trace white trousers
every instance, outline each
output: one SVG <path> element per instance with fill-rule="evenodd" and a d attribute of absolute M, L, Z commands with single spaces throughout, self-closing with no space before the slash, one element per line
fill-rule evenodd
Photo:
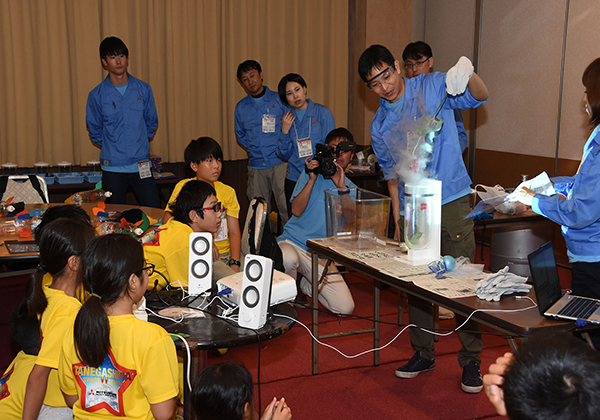
<path fill-rule="evenodd" d="M 328 274 L 319 286 L 319 301 L 322 305 L 333 313 L 349 315 L 353 312 L 355 305 L 349 289 L 343 278 L 340 274 Z M 283 253 L 283 261 L 286 273 L 296 280 L 298 273 L 303 276 L 300 285 L 302 292 L 309 296 L 312 296 L 312 261 L 310 252 L 303 249 L 287 239 L 278 243 Z M 319 279 L 325 267 L 325 262 L 319 259 Z M 335 266 L 330 266 L 328 272 L 335 272 Z"/>

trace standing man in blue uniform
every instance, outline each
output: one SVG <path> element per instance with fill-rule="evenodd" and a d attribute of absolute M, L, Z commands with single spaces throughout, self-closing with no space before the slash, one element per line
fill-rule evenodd
<path fill-rule="evenodd" d="M 417 41 L 407 45 L 402 53 L 402 57 L 406 71 L 407 78 L 412 78 L 425 73 L 431 73 L 433 70 L 434 60 L 431 48 L 428 44 L 422 41 Z M 459 144 L 461 148 L 461 152 L 464 152 L 468 145 L 468 137 L 464 126 L 462 114 L 460 109 L 455 109 L 454 112 L 455 120 L 457 128 Z"/>
<path fill-rule="evenodd" d="M 446 73 L 426 73 L 410 79 L 400 77 L 400 64 L 386 47 L 372 44 L 359 58 L 359 74 L 368 87 L 381 97 L 380 106 L 371 124 L 372 146 L 388 184 L 395 223 L 395 240 L 401 240 L 402 213 L 404 197 L 404 184 L 401 175 L 406 163 L 402 161 L 402 150 L 406 150 L 411 132 L 406 127 L 417 128 L 413 125 L 426 115 L 433 115 L 443 101 L 437 119 L 443 118 L 441 129 L 433 140 L 433 149 L 426 170 L 431 178 L 442 180 L 442 198 L 441 251 L 443 255 L 466 256 L 474 261 L 475 247 L 472 219 L 463 220 L 470 210 L 469 194 L 471 181 L 462 159 L 454 115 L 454 109 L 466 109 L 479 106 L 488 99 L 488 90 L 482 79 L 475 72 L 472 63 L 465 57 L 461 57 L 456 65 Z M 458 355 L 460 365 L 463 369 L 461 388 L 468 393 L 479 393 L 483 387 L 479 365 L 481 361 L 479 355 L 483 349 L 481 334 L 463 333 L 458 331 L 463 345 Z M 433 336 L 417 328 L 410 328 L 411 345 L 416 352 L 409 362 L 396 370 L 396 376 L 403 378 L 412 378 L 435 367 L 435 353 Z M 431 327 L 433 320 L 431 303 L 409 295 L 409 321 L 421 327 Z M 472 321 L 463 326 L 466 331 L 478 330 L 479 326 Z M 457 325 L 463 324 L 464 317 L 456 315 Z"/>
<path fill-rule="evenodd" d="M 250 202 L 255 196 L 263 197 L 268 203 L 270 214 L 271 193 L 274 197 L 280 219 L 283 225 L 288 221 L 288 215 L 284 188 L 287 166 L 276 154 L 277 144 L 281 130 L 281 123 L 284 110 L 277 93 L 272 91 L 268 87 L 263 85 L 263 78 L 262 69 L 259 63 L 253 60 L 247 60 L 239 65 L 237 71 L 237 78 L 249 94 L 238 102 L 235 108 L 235 130 L 238 142 L 247 151 L 249 160 L 248 168 L 247 195 Z"/>
<path fill-rule="evenodd" d="M 115 37 L 107 37 L 100 43 L 100 55 L 103 66 L 109 73 L 105 80 L 91 91 L 88 97 L 86 112 L 86 122 L 91 140 L 101 147 L 100 157 L 102 172 L 102 182 L 104 190 L 111 191 L 113 195 L 106 201 L 117 204 L 126 204 L 127 187 L 130 186 L 142 206 L 161 208 L 158 191 L 150 167 L 149 141 L 153 136 L 158 124 L 158 118 L 151 86 L 127 73 L 129 51 L 123 41 Z"/>

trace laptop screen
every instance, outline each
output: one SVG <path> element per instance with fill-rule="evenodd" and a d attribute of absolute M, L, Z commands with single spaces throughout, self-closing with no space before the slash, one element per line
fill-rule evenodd
<path fill-rule="evenodd" d="M 528 255 L 528 258 L 532 281 L 534 286 L 539 312 L 543 316 L 546 310 L 562 297 L 560 282 L 556 265 L 552 240 L 539 248 L 535 251 Z"/>

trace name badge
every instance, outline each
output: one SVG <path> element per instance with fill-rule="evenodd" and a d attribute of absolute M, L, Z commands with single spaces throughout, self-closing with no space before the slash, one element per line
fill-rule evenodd
<path fill-rule="evenodd" d="M 303 158 L 308 157 L 312 155 L 312 143 L 310 138 L 306 138 L 308 139 L 297 140 L 297 142 L 298 154 L 299 158 Z"/>
<path fill-rule="evenodd" d="M 150 162 L 148 161 L 138 162 L 138 170 L 140 178 L 143 179 L 151 177 L 152 175 L 150 167 Z"/>
<path fill-rule="evenodd" d="M 275 117 L 268 114 L 264 114 L 262 118 L 262 132 L 265 133 L 275 133 L 276 129 L 276 119 Z"/>

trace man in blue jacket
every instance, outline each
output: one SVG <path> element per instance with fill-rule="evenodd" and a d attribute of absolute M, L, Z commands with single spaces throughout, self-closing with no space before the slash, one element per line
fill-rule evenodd
<path fill-rule="evenodd" d="M 434 59 L 431 47 L 426 43 L 422 41 L 416 41 L 407 45 L 402 54 L 407 78 L 412 78 L 425 73 L 429 73 L 433 71 Z M 468 137 L 464 126 L 462 114 L 460 109 L 455 109 L 454 112 L 460 146 L 463 153 L 468 145 Z"/>
<path fill-rule="evenodd" d="M 454 109 L 466 109 L 479 106 L 487 100 L 488 94 L 487 87 L 481 78 L 473 72 L 473 66 L 467 57 L 461 57 L 456 65 L 446 73 L 427 73 L 408 79 L 400 77 L 400 64 L 385 46 L 371 45 L 359 58 L 359 74 L 368 87 L 381 97 L 380 106 L 371 124 L 372 147 L 387 181 L 395 223 L 395 239 L 400 241 L 404 195 L 404 182 L 415 169 L 415 161 L 406 161 L 407 152 L 413 150 L 412 140 L 419 136 L 418 123 L 427 115 L 433 116 L 437 108 L 441 107 L 437 119 L 444 119 L 441 128 L 434 138 L 429 161 L 423 169 L 423 174 L 442 181 L 442 200 L 441 251 L 443 255 L 466 256 L 474 261 L 475 247 L 472 219 L 463 220 L 470 210 L 469 198 L 471 181 L 463 162 L 454 115 Z M 463 346 L 458 355 L 460 365 L 463 369 L 461 388 L 468 393 L 479 393 L 483 387 L 479 365 L 481 360 L 479 356 L 483 348 L 480 334 L 464 333 L 458 330 Z M 433 336 L 419 328 L 410 328 L 411 345 L 416 352 L 409 362 L 396 370 L 396 376 L 403 378 L 412 378 L 435 367 L 435 353 Z M 432 326 L 432 304 L 409 295 L 409 321 L 423 328 Z M 480 328 L 472 320 L 462 328 L 471 331 Z M 463 324 L 464 317 L 456 315 L 457 325 Z"/>
<path fill-rule="evenodd" d="M 286 176 L 287 164 L 280 159 L 276 153 L 278 139 L 281 131 L 281 123 L 284 110 L 277 93 L 272 91 L 268 87 L 263 85 L 263 76 L 260 64 L 253 60 L 247 60 L 239 65 L 237 71 L 237 78 L 249 94 L 238 102 L 235 108 L 235 130 L 237 139 L 241 146 L 247 151 L 249 161 L 248 165 L 247 196 L 250 201 L 257 196 L 263 197 L 268 204 L 270 213 L 271 194 L 274 196 L 280 219 L 284 226 L 288 219 L 287 208 L 285 197 L 284 184 Z"/>
<path fill-rule="evenodd" d="M 112 192 L 112 196 L 107 201 L 118 204 L 126 204 L 127 187 L 130 186 L 142 206 L 161 207 L 157 188 L 150 169 L 149 141 L 153 136 L 158 124 L 157 112 L 151 87 L 146 83 L 132 76 L 127 72 L 128 62 L 128 50 L 123 41 L 115 37 L 106 37 L 100 45 L 100 55 L 103 66 L 109 73 L 105 80 L 91 91 L 88 97 L 86 112 L 86 122 L 91 140 L 101 148 L 100 157 L 103 174 L 102 183 L 105 190 Z"/>

